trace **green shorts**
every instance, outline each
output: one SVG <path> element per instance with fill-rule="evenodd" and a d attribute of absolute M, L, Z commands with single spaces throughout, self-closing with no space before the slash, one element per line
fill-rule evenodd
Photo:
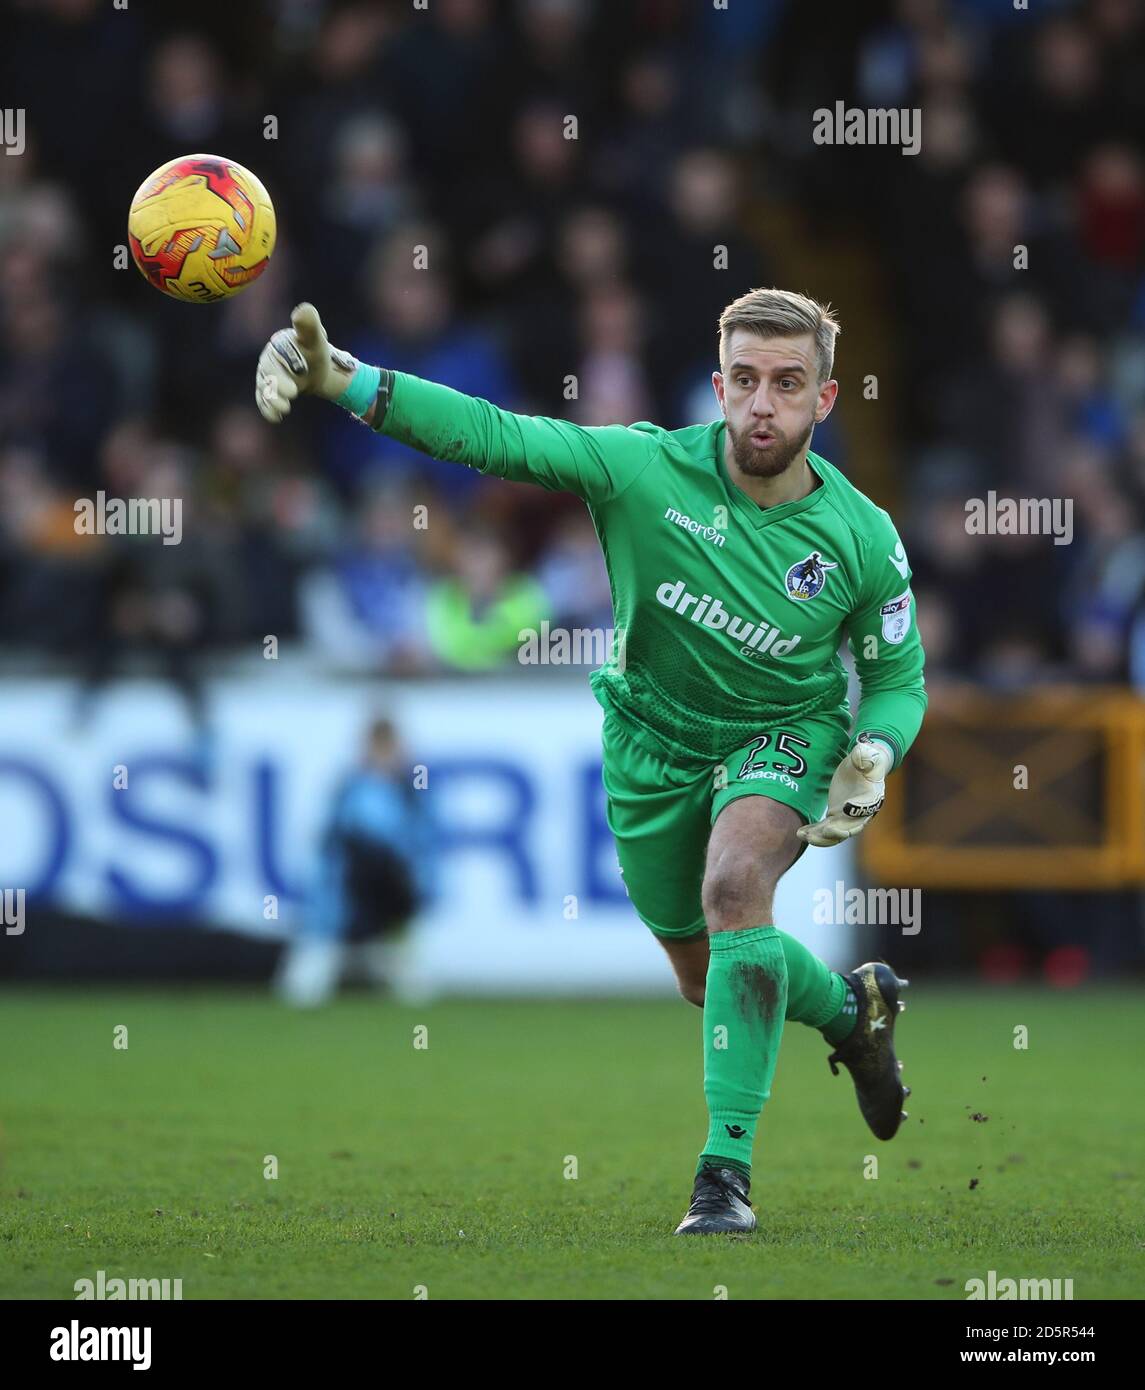
<path fill-rule="evenodd" d="M 718 765 L 687 770 L 635 740 L 615 712 L 606 711 L 603 729 L 603 780 L 607 796 L 607 821 L 613 834 L 628 897 L 643 922 L 658 936 L 682 940 L 705 932 L 701 890 L 710 828 L 726 804 L 746 795 L 762 795 L 792 807 L 806 824 L 823 818 L 830 781 L 850 741 L 850 720 L 845 708 L 767 727 Z"/>

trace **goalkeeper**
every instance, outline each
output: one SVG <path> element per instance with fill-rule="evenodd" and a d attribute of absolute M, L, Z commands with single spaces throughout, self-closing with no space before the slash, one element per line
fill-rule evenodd
<path fill-rule="evenodd" d="M 831 374 L 838 325 L 829 309 L 793 292 L 761 288 L 731 302 L 719 319 L 719 367 L 712 380 L 722 419 L 670 432 L 645 422 L 599 428 L 516 414 L 412 375 L 361 363 L 330 345 L 314 306 L 301 304 L 259 356 L 255 398 L 266 420 L 281 422 L 300 392 L 335 401 L 374 429 L 426 453 L 491 475 L 576 493 L 588 505 L 609 569 L 620 646 L 590 680 L 603 711 L 603 771 L 608 817 L 630 901 L 671 959 L 682 995 L 704 1012 L 704 1086 L 710 1124 L 680 1234 L 752 1230 L 756 1223 L 748 1196 L 755 1131 L 770 1090 L 785 1020 L 817 1028 L 852 1078 L 862 1114 L 878 1139 L 893 1138 L 906 1112 L 893 1039 L 902 982 L 885 963 L 869 963 L 844 976 L 831 970 L 772 920 L 775 885 L 807 845 L 830 846 L 861 831 L 883 803 L 885 777 L 902 761 L 920 727 L 927 701 L 907 558 L 890 518 L 809 447 L 814 427 L 831 412 L 839 387 Z M 839 646 L 848 637 L 862 688 L 853 735 Z"/>

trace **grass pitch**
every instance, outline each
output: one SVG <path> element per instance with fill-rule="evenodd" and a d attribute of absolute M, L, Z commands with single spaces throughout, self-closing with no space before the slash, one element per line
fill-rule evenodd
<path fill-rule="evenodd" d="M 705 1132 L 699 1011 L 681 1002 L 444 1002 L 413 1008 L 353 995 L 316 1014 L 294 1014 L 261 997 L 241 993 L 9 992 L 0 998 L 0 1050 L 4 1060 L 0 1156 L 0 1297 L 72 1299 L 79 1278 L 182 1278 L 184 1299 L 383 1298 L 455 1298 L 712 1299 L 722 1287 L 730 1298 L 963 1299 L 968 1278 L 1073 1278 L 1075 1299 L 1140 1297 L 1145 1281 L 1145 1134 L 1139 1070 L 1145 1031 L 1139 990 L 937 992 L 915 982 L 899 1031 L 911 1117 L 892 1143 L 875 1142 L 860 1119 L 848 1075 L 830 1076 L 820 1036 L 790 1023 L 757 1143 L 752 1195 L 761 1227 L 752 1237 L 674 1238 Z M 1028 1050 L 1013 1047 L 1016 1026 L 1029 1028 Z M 116 1025 L 127 1026 L 127 1050 L 112 1046 Z M 429 1047 L 413 1046 L 423 1024 Z"/>

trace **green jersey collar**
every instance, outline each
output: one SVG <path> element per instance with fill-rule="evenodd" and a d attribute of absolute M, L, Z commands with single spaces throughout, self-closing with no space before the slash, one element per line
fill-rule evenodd
<path fill-rule="evenodd" d="M 731 480 L 727 470 L 724 455 L 726 432 L 726 422 L 722 422 L 714 437 L 717 469 L 732 506 L 753 528 L 759 529 L 774 522 L 786 519 L 818 504 L 825 496 L 828 485 L 826 475 L 814 466 L 818 457 L 809 450 L 807 458 L 808 465 L 821 483 L 803 498 L 770 507 L 761 507 Z"/>

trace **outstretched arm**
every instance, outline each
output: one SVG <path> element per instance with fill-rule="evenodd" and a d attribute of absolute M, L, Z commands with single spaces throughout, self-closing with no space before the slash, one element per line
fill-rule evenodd
<path fill-rule="evenodd" d="M 260 354 L 256 379 L 256 402 L 265 419 L 275 424 L 285 418 L 298 394 L 313 394 L 341 405 L 374 429 L 440 460 L 457 462 L 495 476 L 571 492 L 589 501 L 607 501 L 625 489 L 654 458 L 655 438 L 644 429 L 619 426 L 585 427 L 555 418 L 517 414 L 450 388 L 407 374 L 364 364 L 330 344 L 315 307 L 304 302 L 292 312 L 292 327 L 275 333 Z"/>

